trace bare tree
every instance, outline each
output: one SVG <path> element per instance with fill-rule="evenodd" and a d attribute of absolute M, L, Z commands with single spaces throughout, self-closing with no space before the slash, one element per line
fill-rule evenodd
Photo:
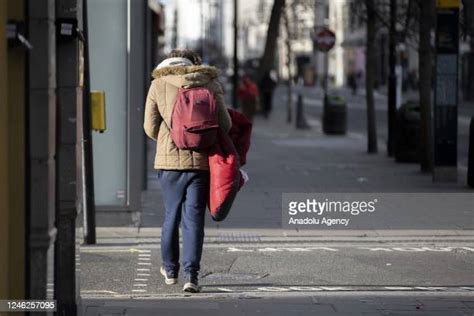
<path fill-rule="evenodd" d="M 470 51 L 467 55 L 468 61 L 467 65 L 468 67 L 468 78 L 464 83 L 463 96 L 464 100 L 474 100 L 474 2 L 468 0 L 464 0 L 463 3 L 464 13 L 463 18 L 464 16 L 464 36 L 469 35 L 470 39 Z"/>
<path fill-rule="evenodd" d="M 284 24 L 286 31 L 285 45 L 287 52 L 287 57 L 286 64 L 288 73 L 287 92 L 287 123 L 291 123 L 292 120 L 293 88 L 291 64 L 292 54 L 291 44 L 292 36 L 292 31 L 290 25 L 288 14 L 288 5 L 284 8 L 283 16 Z"/>
<path fill-rule="evenodd" d="M 435 22 L 435 0 L 423 0 L 419 2 L 420 15 L 419 20 L 419 90 L 421 118 L 420 145 L 420 166 L 422 172 L 432 172 L 433 168 L 433 152 L 432 111 L 432 88 L 434 52 L 431 43 L 431 37 L 434 30 Z"/>
<path fill-rule="evenodd" d="M 397 10 L 397 0 L 390 0 L 390 16 L 389 39 L 389 69 L 388 92 L 388 131 L 387 152 L 389 156 L 393 156 L 394 154 L 395 133 L 396 117 L 397 89 L 397 79 L 396 72 L 397 58 L 396 54 L 397 38 L 396 26 Z"/>
<path fill-rule="evenodd" d="M 401 30 L 397 30 L 396 35 L 401 42 L 410 47 L 416 47 L 418 39 L 418 11 L 414 3 L 421 0 L 397 0 L 397 13 L 391 16 L 390 1 L 384 0 L 366 0 L 362 1 L 354 1 L 350 3 L 350 14 L 354 15 L 366 24 L 367 28 L 366 49 L 366 85 L 367 117 L 368 153 L 378 152 L 377 140 L 376 119 L 373 94 L 376 68 L 375 43 L 377 30 L 384 29 L 394 31 L 393 25 L 403 26 Z M 396 62 L 396 58 L 391 58 L 390 63 Z M 395 20 L 390 29 L 392 17 Z M 392 121 L 393 119 L 393 108 L 392 110 Z"/>
<path fill-rule="evenodd" d="M 285 0 L 274 0 L 269 24 L 268 28 L 266 41 L 265 45 L 265 49 L 260 61 L 257 77 L 258 82 L 264 74 L 272 69 L 274 64 L 276 49 L 277 41 L 279 30 L 281 16 L 283 11 L 285 7 Z"/>
<path fill-rule="evenodd" d="M 474 48 L 474 3 L 470 0 L 463 0 L 464 15 L 464 19 L 465 29 L 466 29 L 465 33 L 471 37 L 470 39 L 471 43 L 471 50 L 473 50 Z"/>
<path fill-rule="evenodd" d="M 377 140 L 376 119 L 374 99 L 374 89 L 375 69 L 373 66 L 375 58 L 376 21 L 376 5 L 375 0 L 365 0 L 365 5 L 367 17 L 366 53 L 366 92 L 367 114 L 367 127 L 368 145 L 367 149 L 368 153 L 377 153 L 378 149 Z"/>

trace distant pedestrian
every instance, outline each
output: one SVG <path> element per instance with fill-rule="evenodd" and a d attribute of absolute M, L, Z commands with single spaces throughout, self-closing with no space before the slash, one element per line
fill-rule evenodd
<path fill-rule="evenodd" d="M 218 71 L 213 67 L 201 65 L 201 60 L 198 54 L 190 50 L 173 50 L 168 56 L 153 72 L 154 79 L 151 84 L 146 101 L 144 127 L 146 134 L 157 142 L 154 168 L 158 170 L 158 176 L 162 191 L 165 208 L 165 216 L 161 232 L 161 245 L 162 265 L 159 272 L 164 276 L 166 285 L 176 284 L 178 279 L 180 246 L 179 237 L 179 228 L 181 223 L 183 246 L 182 262 L 185 276 L 184 292 L 200 292 L 198 280 L 204 237 L 204 221 L 207 201 L 209 194 L 210 181 L 208 155 L 209 149 L 203 148 L 185 149 L 189 141 L 199 141 L 210 143 L 213 138 L 207 137 L 212 129 L 217 130 L 214 122 L 227 134 L 231 127 L 231 120 L 225 104 L 221 85 L 217 82 Z M 203 120 L 200 125 L 193 126 L 194 133 L 189 132 L 183 122 L 199 117 Z"/>
<path fill-rule="evenodd" d="M 356 72 L 352 71 L 354 72 L 349 73 L 348 78 L 348 84 L 352 91 L 352 94 L 355 95 L 357 94 L 357 85 L 358 81 Z"/>
<path fill-rule="evenodd" d="M 272 110 L 273 93 L 277 83 L 274 72 L 275 71 L 266 72 L 262 78 L 260 82 L 260 89 L 262 96 L 262 111 L 265 118 L 268 118 Z"/>
<path fill-rule="evenodd" d="M 241 83 L 238 88 L 238 97 L 240 101 L 241 105 L 242 112 L 247 118 L 252 123 L 254 115 L 257 111 L 259 104 L 259 93 L 257 85 L 254 82 L 249 75 L 245 75 L 243 78 Z"/>

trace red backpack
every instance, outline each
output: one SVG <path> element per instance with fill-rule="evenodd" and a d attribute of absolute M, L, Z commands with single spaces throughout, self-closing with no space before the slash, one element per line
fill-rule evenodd
<path fill-rule="evenodd" d="M 180 149 L 197 150 L 202 149 L 206 149 L 215 144 L 217 140 L 217 132 L 219 127 L 217 116 L 217 104 L 214 96 L 207 88 L 201 87 L 193 88 L 179 88 L 171 119 L 171 137 L 176 146 Z"/>

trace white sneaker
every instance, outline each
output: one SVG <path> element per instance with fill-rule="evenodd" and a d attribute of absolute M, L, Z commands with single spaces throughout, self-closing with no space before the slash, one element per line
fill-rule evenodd
<path fill-rule="evenodd" d="M 199 286 L 197 278 L 188 278 L 190 277 L 186 278 L 186 282 L 184 285 L 183 290 L 184 292 L 193 293 L 198 293 L 201 291 L 201 287 Z"/>
<path fill-rule="evenodd" d="M 165 284 L 170 285 L 176 284 L 178 280 L 176 279 L 178 278 L 172 278 L 168 276 L 162 265 L 160 268 L 160 272 L 162 276 L 163 275 L 165 279 Z"/>

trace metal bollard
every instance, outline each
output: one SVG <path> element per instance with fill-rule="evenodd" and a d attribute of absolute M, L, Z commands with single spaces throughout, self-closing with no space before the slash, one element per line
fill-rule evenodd
<path fill-rule="evenodd" d="M 472 118 L 471 116 L 470 129 L 469 153 L 468 160 L 467 183 L 469 187 L 474 188 L 474 115 Z"/>
<path fill-rule="evenodd" d="M 306 120 L 304 113 L 304 109 L 303 98 L 301 94 L 298 94 L 298 97 L 296 111 L 296 121 L 295 119 L 297 129 L 308 129 L 309 127 L 309 125 Z"/>

